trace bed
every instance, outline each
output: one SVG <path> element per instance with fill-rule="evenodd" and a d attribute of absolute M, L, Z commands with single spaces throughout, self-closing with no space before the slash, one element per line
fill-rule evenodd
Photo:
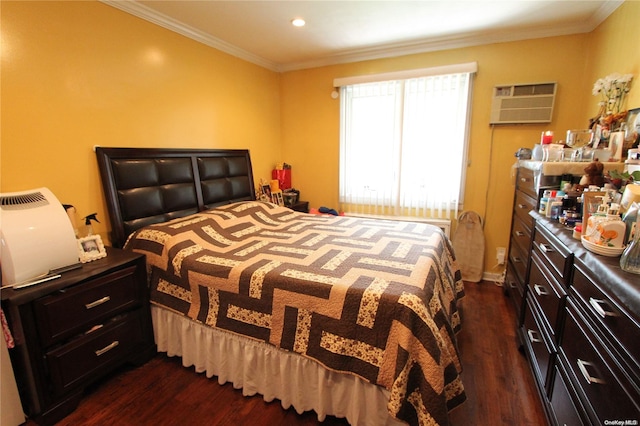
<path fill-rule="evenodd" d="M 283 407 L 302 412 L 314 409 L 320 422 L 328 415 L 346 418 L 351 425 L 413 424 L 417 425 L 448 424 L 448 412 L 465 400 L 455 334 L 461 326 L 458 302 L 465 292 L 450 242 L 439 228 L 422 223 L 378 220 L 343 216 L 314 216 L 256 200 L 250 157 L 248 150 L 225 150 L 98 148 L 96 152 L 111 228 L 111 245 L 146 254 L 154 330 L 158 351 L 182 358 L 182 363 L 223 383 L 230 382 L 246 395 L 261 394 L 266 401 L 279 399 Z"/>

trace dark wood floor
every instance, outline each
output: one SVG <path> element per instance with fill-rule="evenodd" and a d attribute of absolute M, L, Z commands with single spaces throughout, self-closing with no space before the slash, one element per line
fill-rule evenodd
<path fill-rule="evenodd" d="M 347 425 L 343 419 L 329 418 L 320 424 L 312 411 L 299 415 L 292 409 L 284 410 L 278 401 L 267 403 L 259 396 L 245 397 L 230 384 L 220 385 L 216 381 L 181 366 L 179 359 L 159 355 L 140 368 L 128 368 L 92 387 L 74 412 L 57 425 L 176 425 L 180 424 L 217 426 L 230 425 Z M 546 421 L 529 368 L 524 357 L 517 349 L 513 313 L 501 288 L 491 283 L 466 283 L 466 296 L 463 300 L 463 326 L 458 338 L 464 371 L 462 377 L 468 400 L 450 414 L 452 426 L 483 425 L 545 425 Z"/>
<path fill-rule="evenodd" d="M 500 425 L 539 426 L 547 423 L 532 374 L 525 357 L 518 349 L 515 322 L 515 314 L 512 301 L 503 295 L 503 289 L 492 283 L 483 282 L 479 284 L 469 283 L 465 285 L 466 296 L 463 300 L 464 317 L 461 330 L 458 335 L 458 340 L 463 366 L 462 380 L 467 394 L 467 401 L 449 414 L 452 426 L 475 425 Z"/>

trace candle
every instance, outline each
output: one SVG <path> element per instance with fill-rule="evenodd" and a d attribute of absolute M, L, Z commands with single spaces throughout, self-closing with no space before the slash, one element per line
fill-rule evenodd
<path fill-rule="evenodd" d="M 546 131 L 541 133 L 541 144 L 551 144 L 553 141 L 553 132 L 551 131 Z"/>

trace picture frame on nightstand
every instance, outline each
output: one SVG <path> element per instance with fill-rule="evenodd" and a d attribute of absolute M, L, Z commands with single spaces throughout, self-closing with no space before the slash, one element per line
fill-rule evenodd
<path fill-rule="evenodd" d="M 272 191 L 272 202 L 277 205 L 279 206 L 283 206 L 285 205 L 284 203 L 283 192 L 280 190 L 276 191 Z"/>
<path fill-rule="evenodd" d="M 272 198 L 271 188 L 269 184 L 261 184 L 260 188 L 261 190 L 260 196 L 260 200 L 263 201 L 271 202 Z"/>
<path fill-rule="evenodd" d="M 106 250 L 101 238 L 100 235 L 91 235 L 86 237 L 78 239 L 77 241 L 80 261 L 83 263 L 87 263 L 107 256 Z"/>

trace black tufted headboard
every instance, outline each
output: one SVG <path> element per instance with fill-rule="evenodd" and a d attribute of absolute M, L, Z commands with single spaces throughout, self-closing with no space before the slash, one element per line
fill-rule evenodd
<path fill-rule="evenodd" d="M 122 247 L 131 233 L 144 226 L 165 221 L 229 203 L 256 199 L 249 150 L 214 150 L 135 148 L 107 148 L 97 147 L 96 152 L 102 184 L 112 228 L 111 243 L 114 247 Z"/>

